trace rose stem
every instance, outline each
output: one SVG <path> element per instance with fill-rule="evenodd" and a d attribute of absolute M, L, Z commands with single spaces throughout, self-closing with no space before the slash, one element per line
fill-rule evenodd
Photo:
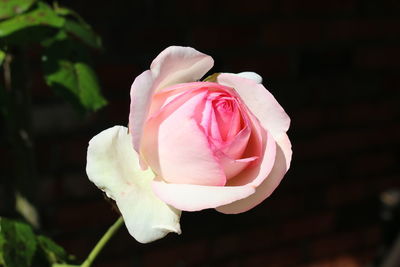
<path fill-rule="evenodd" d="M 97 256 L 98 255 L 109 240 L 116 232 L 121 226 L 123 224 L 123 220 L 122 215 L 107 231 L 98 242 L 86 259 L 81 265 L 62 264 L 56 263 L 51 266 L 54 267 L 90 267 L 93 262 Z"/>
<path fill-rule="evenodd" d="M 82 263 L 81 267 L 90 267 L 92 263 L 97 256 L 98 255 L 109 240 L 116 232 L 121 226 L 123 224 L 123 220 L 122 215 L 107 231 L 99 241 L 90 253 L 85 261 Z"/>

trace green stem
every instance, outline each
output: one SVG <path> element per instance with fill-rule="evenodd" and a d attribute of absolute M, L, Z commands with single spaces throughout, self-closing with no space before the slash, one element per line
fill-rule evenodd
<path fill-rule="evenodd" d="M 109 240 L 116 232 L 121 226 L 123 223 L 123 219 L 121 216 L 107 231 L 99 241 L 90 253 L 86 259 L 81 265 L 61 264 L 53 264 L 52 267 L 90 267 L 92 263 L 103 248 L 107 243 Z"/>
<path fill-rule="evenodd" d="M 91 252 L 81 266 L 82 267 L 90 267 L 92 263 L 97 256 L 98 255 L 109 240 L 121 226 L 123 224 L 123 220 L 122 215 L 107 231 L 99 241 Z"/>

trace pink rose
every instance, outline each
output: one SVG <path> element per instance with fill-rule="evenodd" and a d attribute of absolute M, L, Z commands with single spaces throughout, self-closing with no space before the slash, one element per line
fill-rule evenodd
<path fill-rule="evenodd" d="M 129 119 L 129 135 L 124 127 L 119 126 L 111 128 L 94 137 L 89 144 L 87 166 L 87 172 L 90 180 L 115 200 L 125 220 L 128 230 L 139 242 L 149 242 L 162 237 L 170 231 L 180 233 L 179 221 L 180 211 L 196 211 L 209 208 L 214 208 L 223 213 L 238 213 L 246 211 L 257 205 L 270 195 L 278 185 L 289 167 L 292 153 L 290 141 L 286 134 L 291 120 L 280 105 L 261 83 L 261 76 L 250 72 L 235 74 L 223 73 L 210 76 L 206 81 L 198 81 L 213 65 L 213 58 L 188 47 L 168 47 L 152 63 L 150 69 L 144 72 L 136 78 L 131 88 L 131 109 Z M 133 149 L 128 140 L 132 139 Z"/>

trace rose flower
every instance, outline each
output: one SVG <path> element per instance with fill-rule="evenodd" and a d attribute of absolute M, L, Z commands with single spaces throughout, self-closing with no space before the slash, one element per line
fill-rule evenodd
<path fill-rule="evenodd" d="M 289 127 L 290 119 L 271 93 L 261 83 L 261 77 L 251 71 L 238 74 L 218 73 L 210 76 L 203 81 L 198 81 L 213 65 L 213 58 L 188 47 L 169 47 L 159 54 L 148 70 L 137 77 L 131 86 L 131 102 L 128 128 L 116 126 L 106 130 L 95 136 L 89 143 L 87 159 L 87 173 L 90 180 L 116 202 L 131 235 L 140 242 L 147 243 L 163 237 L 169 232 L 180 233 L 179 217 L 182 211 L 196 211 L 211 208 L 226 214 L 240 213 L 248 210 L 259 204 L 274 191 L 289 168 L 292 154 L 290 141 L 286 133 Z"/>

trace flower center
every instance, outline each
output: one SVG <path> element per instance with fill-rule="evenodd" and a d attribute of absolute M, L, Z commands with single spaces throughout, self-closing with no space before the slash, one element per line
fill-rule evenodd
<path fill-rule="evenodd" d="M 210 140 L 216 147 L 220 147 L 230 140 L 239 132 L 242 127 L 242 122 L 241 113 L 238 106 L 237 99 L 233 96 L 225 92 L 217 91 L 210 91 L 206 97 L 202 114 L 201 125 Z"/>

